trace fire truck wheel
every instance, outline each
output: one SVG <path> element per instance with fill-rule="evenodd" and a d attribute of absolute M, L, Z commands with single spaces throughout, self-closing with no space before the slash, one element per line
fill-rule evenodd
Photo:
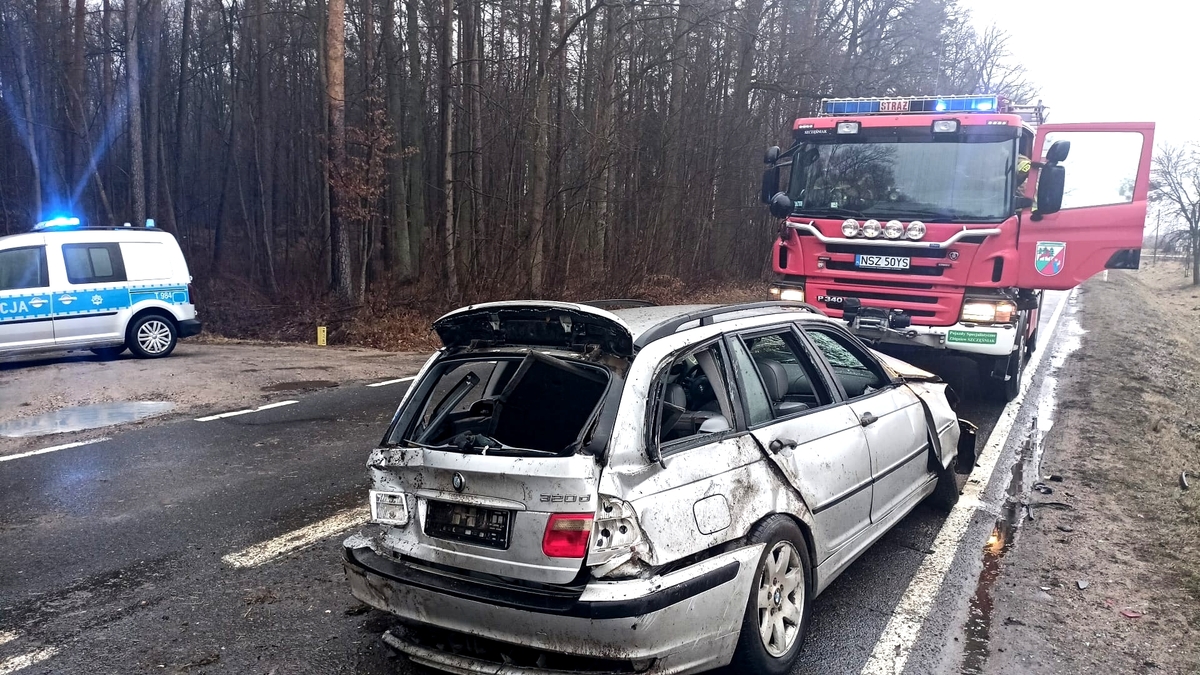
<path fill-rule="evenodd" d="M 1008 364 L 1007 379 L 1003 380 L 997 379 L 993 380 L 994 385 L 998 399 L 1002 402 L 1010 402 L 1018 396 L 1026 358 L 1026 351 L 1027 345 L 1024 333 L 1024 326 L 1022 326 L 1018 343 L 1014 351 L 1010 354 Z"/>
<path fill-rule="evenodd" d="M 1038 345 L 1039 331 L 1036 325 L 1028 340 L 1026 347 L 1026 356 L 1030 356 L 1035 353 Z M 1042 315 L 1043 296 L 1039 296 L 1039 299 L 1037 313 L 1037 320 L 1040 325 Z"/>

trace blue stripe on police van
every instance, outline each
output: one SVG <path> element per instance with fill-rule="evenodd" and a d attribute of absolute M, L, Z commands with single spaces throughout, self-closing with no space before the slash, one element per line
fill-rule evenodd
<path fill-rule="evenodd" d="M 147 301 L 155 300 L 168 304 L 187 304 L 190 300 L 187 286 L 141 285 L 137 286 L 116 286 L 75 289 L 53 293 L 38 293 L 0 298 L 0 323 L 46 319 L 57 317 L 73 317 L 116 312 Z"/>
<path fill-rule="evenodd" d="M 11 295 L 0 297 L 0 322 L 29 321 L 52 318 L 52 295 L 48 293 L 27 293 L 29 294 Z"/>

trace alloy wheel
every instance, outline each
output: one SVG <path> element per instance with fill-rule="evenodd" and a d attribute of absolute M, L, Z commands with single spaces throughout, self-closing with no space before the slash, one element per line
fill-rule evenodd
<path fill-rule="evenodd" d="M 760 637 L 765 648 L 770 655 L 778 658 L 786 654 L 794 644 L 798 636 L 803 617 L 805 586 L 804 569 L 799 555 L 790 542 L 782 541 L 776 543 L 764 561 L 760 570 L 757 597 Z"/>
<path fill-rule="evenodd" d="M 148 354 L 155 355 L 163 353 L 171 344 L 172 334 L 171 328 L 164 321 L 157 319 L 152 319 L 145 322 L 138 328 L 136 338 L 140 347 Z"/>

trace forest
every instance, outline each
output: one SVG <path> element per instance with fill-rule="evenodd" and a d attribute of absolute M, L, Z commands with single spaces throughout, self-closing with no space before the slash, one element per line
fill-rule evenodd
<path fill-rule="evenodd" d="M 0 0 L 0 235 L 24 231 L 41 218 L 70 214 L 94 224 L 143 223 L 147 217 L 179 237 L 193 271 L 202 312 L 233 325 L 274 317 L 307 323 L 312 306 L 333 319 L 417 307 L 445 308 L 484 299 L 624 297 L 655 287 L 686 289 L 764 279 L 777 226 L 758 200 L 764 148 L 789 141 L 791 122 L 831 96 L 998 93 L 1023 103 L 1037 94 L 998 29 L 979 30 L 952 0 Z"/>

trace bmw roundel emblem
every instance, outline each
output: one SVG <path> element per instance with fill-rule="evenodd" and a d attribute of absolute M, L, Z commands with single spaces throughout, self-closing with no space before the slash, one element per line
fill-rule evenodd
<path fill-rule="evenodd" d="M 452 478 L 452 485 L 455 491 L 461 493 L 465 489 L 466 483 L 464 476 L 460 473 L 456 472 Z"/>

